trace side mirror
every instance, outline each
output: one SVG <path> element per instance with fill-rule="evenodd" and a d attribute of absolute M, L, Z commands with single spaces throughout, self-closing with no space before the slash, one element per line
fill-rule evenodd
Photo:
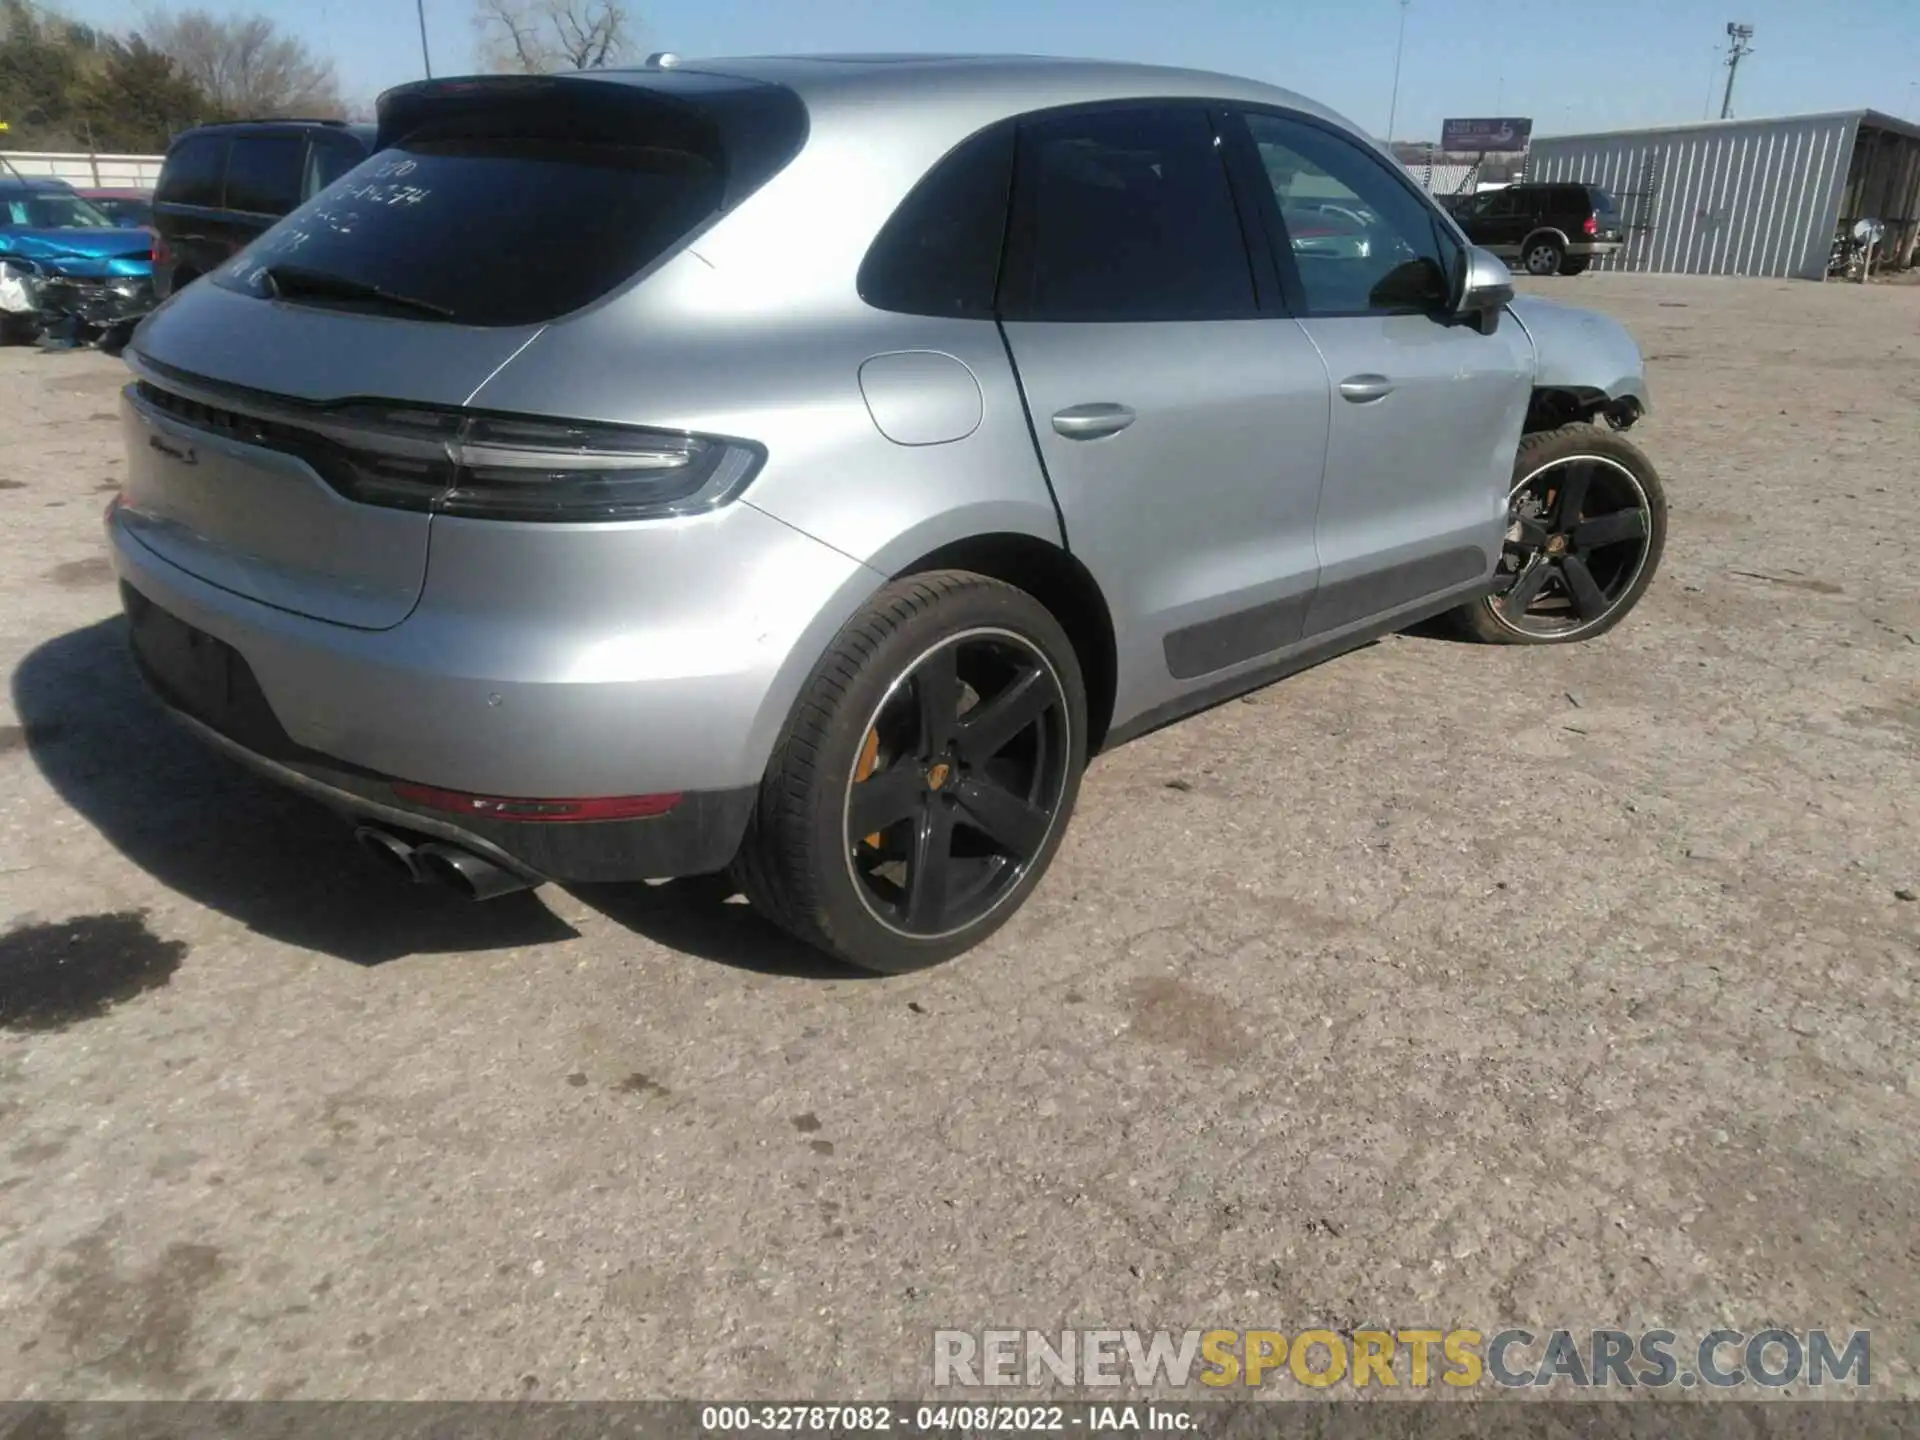
<path fill-rule="evenodd" d="M 1465 252 L 1464 271 L 1455 308 L 1457 316 L 1479 320 L 1484 331 L 1491 331 L 1502 309 L 1515 298 L 1511 272 L 1503 261 L 1486 249 L 1475 246 Z"/>

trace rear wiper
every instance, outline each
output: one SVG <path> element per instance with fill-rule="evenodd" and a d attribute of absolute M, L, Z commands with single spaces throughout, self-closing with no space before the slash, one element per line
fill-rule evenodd
<path fill-rule="evenodd" d="M 296 301 L 302 299 L 330 299 L 371 302 L 396 310 L 443 319 L 452 319 L 455 311 L 439 304 L 394 292 L 379 286 L 323 271 L 295 265 L 278 264 L 265 267 L 260 273 L 274 298 Z"/>

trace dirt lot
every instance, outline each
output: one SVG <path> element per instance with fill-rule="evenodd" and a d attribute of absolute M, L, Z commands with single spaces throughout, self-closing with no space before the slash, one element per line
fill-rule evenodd
<path fill-rule="evenodd" d="M 1915 1023 L 1920 867 L 1915 748 L 1920 739 L 1920 290 L 1591 276 L 1547 287 L 1623 316 L 1647 351 L 1658 413 L 1637 434 L 1665 471 L 1674 504 L 1666 566 L 1637 617 L 1595 645 L 1535 653 L 1401 636 L 1098 761 L 1061 859 L 1032 904 L 989 948 L 939 972 L 879 982 L 832 972 L 702 885 L 525 894 L 480 907 L 392 883 L 323 814 L 232 769 L 162 723 L 125 663 L 97 515 L 120 470 L 112 359 L 0 350 L 0 643 L 14 710 L 0 736 L 0 973 L 16 1022 L 0 1032 L 0 1396 L 882 1396 L 924 1392 L 935 1326 L 1468 1326 L 1871 1327 L 1876 1391 L 1920 1396 L 1920 1028 Z"/>

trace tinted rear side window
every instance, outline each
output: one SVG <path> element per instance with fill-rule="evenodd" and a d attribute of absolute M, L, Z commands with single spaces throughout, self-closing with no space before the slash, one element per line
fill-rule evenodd
<path fill-rule="evenodd" d="M 215 276 L 215 284 L 264 297 L 272 294 L 271 266 L 305 271 L 299 302 L 377 308 L 380 291 L 417 315 L 437 309 L 452 324 L 515 326 L 550 321 L 599 299 L 670 250 L 716 214 L 726 199 L 730 164 L 736 185 L 749 164 L 729 147 L 725 122 L 696 104 L 660 101 L 641 87 L 602 81 L 515 80 L 508 82 L 464 81 L 424 89 L 404 104 L 419 121 L 273 228 Z M 804 113 L 796 105 L 760 128 L 776 128 L 785 116 L 791 146 L 775 164 L 758 161 L 757 180 L 777 169 L 804 135 Z"/>
<path fill-rule="evenodd" d="M 878 234 L 858 274 L 858 291 L 866 303 L 884 310 L 923 315 L 989 318 L 993 312 L 1014 158 L 1015 130 L 1001 125 L 965 141 L 925 175 Z"/>
<path fill-rule="evenodd" d="M 308 162 L 307 195 L 316 194 L 352 169 L 364 156 L 362 151 L 346 143 L 316 138 L 312 141 Z"/>
<path fill-rule="evenodd" d="M 169 153 L 164 163 L 156 194 L 156 202 L 219 208 L 230 141 L 226 136 L 198 136 L 185 139 Z"/>
<path fill-rule="evenodd" d="M 1210 120 L 1198 107 L 1129 107 L 1044 118 L 1022 124 L 1002 307 L 1008 318 L 1067 321 L 1134 321 L 1241 317 L 1258 313 L 1249 259 Z"/>
<path fill-rule="evenodd" d="M 294 136 L 241 136 L 234 138 L 226 175 L 224 208 L 260 215 L 286 215 L 299 204 L 306 145 L 304 137 Z"/>
<path fill-rule="evenodd" d="M 1587 189 L 1579 186 L 1562 186 L 1555 188 L 1552 194 L 1552 207 L 1555 213 L 1566 215 L 1586 215 L 1593 207 Z"/>

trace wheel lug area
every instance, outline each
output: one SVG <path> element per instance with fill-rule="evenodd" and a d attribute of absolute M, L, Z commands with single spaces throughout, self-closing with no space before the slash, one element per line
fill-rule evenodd
<path fill-rule="evenodd" d="M 923 766 L 922 781 L 924 791 L 931 795 L 940 795 L 950 799 L 955 782 L 959 779 L 963 768 L 958 758 L 950 752 L 945 752 L 921 762 Z"/>

